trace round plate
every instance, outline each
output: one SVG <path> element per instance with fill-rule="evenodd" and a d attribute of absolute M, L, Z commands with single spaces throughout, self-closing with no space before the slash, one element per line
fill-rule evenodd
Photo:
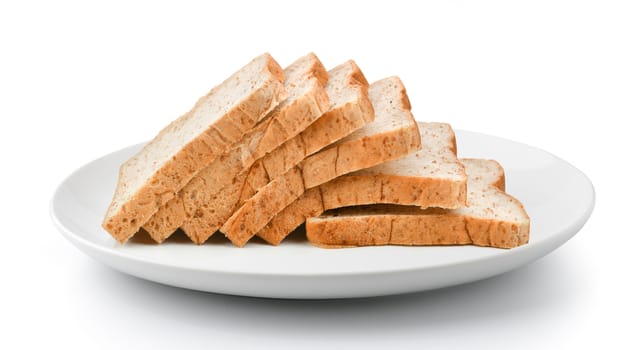
<path fill-rule="evenodd" d="M 164 284 L 197 290 L 236 295 L 281 298 L 343 298 L 376 296 L 434 289 L 479 280 L 509 271 L 542 257 L 568 240 L 582 227 L 592 212 L 595 196 L 592 184 L 584 174 L 568 163 L 544 151 L 522 144 L 487 135 L 456 130 L 460 157 L 488 158 L 498 160 L 505 169 L 508 192 L 522 201 L 531 219 L 530 243 L 510 250 L 469 246 L 405 247 L 391 246 L 338 249 L 324 249 L 313 247 L 299 234 L 292 235 L 278 247 L 269 246 L 261 241 L 252 241 L 243 248 L 235 248 L 220 234 L 214 235 L 210 241 L 198 247 L 180 233 L 159 246 L 140 234 L 124 245 L 118 243 L 99 226 L 114 191 L 120 164 L 137 152 L 142 145 L 136 145 L 107 155 L 84 166 L 69 176 L 59 187 L 53 197 L 50 209 L 53 222 L 66 238 L 88 255 L 122 272 Z"/>

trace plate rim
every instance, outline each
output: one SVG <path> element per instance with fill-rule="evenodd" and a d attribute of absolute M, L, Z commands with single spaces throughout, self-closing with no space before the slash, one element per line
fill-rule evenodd
<path fill-rule="evenodd" d="M 87 249 L 118 259 L 131 260 L 135 263 L 142 264 L 156 268 L 173 268 L 181 270 L 208 274 L 271 278 L 311 278 L 330 277 L 335 278 L 355 276 L 373 276 L 385 274 L 421 272 L 476 263 L 485 263 L 490 260 L 509 259 L 518 255 L 528 254 L 532 251 L 541 252 L 534 260 L 546 255 L 559 247 L 576 235 L 586 223 L 592 214 L 596 203 L 596 192 L 594 186 L 588 176 L 578 168 L 569 162 L 543 149 L 520 142 L 489 134 L 459 129 L 454 129 L 456 134 L 467 133 L 481 137 L 492 138 L 505 142 L 510 142 L 545 153 L 575 170 L 589 190 L 590 199 L 586 204 L 583 212 L 577 220 L 569 223 L 558 231 L 536 242 L 530 242 L 523 246 L 502 250 L 497 248 L 483 247 L 477 249 L 495 249 L 501 253 L 469 258 L 463 260 L 422 266 L 411 266 L 404 268 L 393 267 L 385 269 L 366 271 L 312 271 L 305 272 L 287 271 L 254 271 L 226 270 L 161 262 L 142 256 L 134 255 L 93 242 L 72 230 L 61 221 L 56 211 L 56 206 L 64 186 L 72 178 L 87 167 L 114 154 L 133 147 L 137 147 L 144 144 L 144 142 L 134 144 L 114 151 L 87 162 L 70 173 L 57 185 L 49 202 L 49 214 L 55 227 L 68 240 L 85 254 Z M 104 263 L 118 271 L 129 274 L 92 255 L 87 254 L 92 258 Z M 416 247 L 417 248 L 444 248 L 445 246 Z M 462 247 L 473 247 L 473 245 L 466 245 Z M 454 249 L 458 246 L 446 246 Z M 556 244 L 551 241 L 562 241 Z M 411 248 L 403 246 L 404 249 Z M 362 249 L 367 247 L 356 247 Z"/>

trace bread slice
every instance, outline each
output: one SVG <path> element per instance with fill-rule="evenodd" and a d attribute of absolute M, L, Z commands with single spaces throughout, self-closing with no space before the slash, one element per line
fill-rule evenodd
<path fill-rule="evenodd" d="M 477 159 L 463 159 L 468 176 L 468 195 L 469 207 L 454 209 L 443 209 L 435 208 L 421 209 L 417 207 L 397 205 L 380 205 L 342 208 L 327 212 L 324 216 L 308 218 L 306 224 L 307 238 L 312 244 L 323 247 L 341 247 L 379 245 L 445 245 L 472 244 L 480 246 L 503 248 L 513 248 L 527 243 L 529 239 L 530 220 L 522 204 L 516 199 L 504 192 L 504 171 L 496 161 Z"/>
<path fill-rule="evenodd" d="M 200 244 L 207 240 L 232 214 L 245 200 L 251 197 L 257 190 L 295 166 L 306 157 L 353 132 L 374 119 L 374 112 L 368 96 L 368 83 L 358 66 L 351 60 L 336 67 L 328 72 L 329 77 L 325 88 L 330 102 L 329 109 L 305 130 L 256 162 L 251 168 L 236 177 L 232 183 L 218 191 L 207 191 L 212 194 L 209 198 L 181 228 L 195 242 Z"/>
<path fill-rule="evenodd" d="M 290 95 L 250 132 L 245 135 L 234 147 L 198 173 L 178 194 L 158 210 L 143 227 L 155 241 L 162 242 L 190 218 L 196 214 L 200 207 L 210 202 L 212 198 L 216 197 L 222 188 L 232 183 L 238 174 L 248 168 L 256 161 L 286 141 L 294 137 L 311 124 L 328 109 L 329 105 L 327 94 L 324 87 L 329 77 L 324 67 L 315 54 L 311 53 L 297 60 L 285 69 L 285 87 Z"/>
<path fill-rule="evenodd" d="M 456 208 L 466 206 L 467 177 L 462 164 L 456 156 L 456 148 L 455 135 L 450 125 L 443 123 L 418 123 L 420 134 L 422 149 L 399 159 L 393 160 L 365 169 L 341 176 L 307 191 L 299 198 L 275 216 L 257 235 L 272 245 L 277 245 L 289 234 L 309 218 L 321 215 L 326 210 L 342 207 L 382 203 L 412 205 L 424 208 L 429 207 Z"/>
<path fill-rule="evenodd" d="M 220 229 L 236 246 L 241 247 L 270 221 L 278 213 L 297 199 L 308 189 L 319 185 L 347 173 L 376 165 L 389 160 L 402 157 L 420 148 L 420 136 L 417 125 L 410 111 L 410 105 L 403 85 L 399 78 L 393 77 L 378 81 L 369 87 L 369 96 L 375 111 L 375 120 L 325 149 L 305 159 L 298 165 L 262 188 L 239 208 L 235 212 Z"/>
<path fill-rule="evenodd" d="M 102 225 L 115 239 L 122 243 L 128 240 L 154 213 L 180 190 L 202 169 L 227 150 L 229 146 L 238 141 L 288 95 L 284 86 L 284 72 L 275 60 L 268 54 L 263 54 L 250 62 L 200 99 L 192 109 L 166 127 L 138 153 L 121 166 L 118 181 L 112 201 L 105 215 Z"/>

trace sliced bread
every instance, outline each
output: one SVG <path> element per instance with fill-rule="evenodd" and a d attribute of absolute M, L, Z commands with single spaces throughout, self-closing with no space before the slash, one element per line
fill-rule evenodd
<path fill-rule="evenodd" d="M 410 111 L 410 106 L 405 89 L 399 78 L 393 77 L 374 82 L 369 89 L 369 96 L 375 110 L 375 120 L 323 150 L 305 159 L 297 166 L 291 169 L 262 188 L 233 213 L 220 229 L 236 246 L 241 247 L 270 221 L 274 216 L 300 197 L 306 190 L 331 180 L 338 176 L 379 164 L 389 160 L 399 158 L 419 149 L 421 145 L 418 127 Z"/>
<path fill-rule="evenodd" d="M 374 119 L 374 112 L 368 96 L 368 83 L 359 67 L 351 60 L 334 68 L 327 73 L 329 77 L 325 87 L 330 103 L 328 110 L 306 129 L 257 161 L 248 170 L 236 177 L 230 185 L 222 187 L 219 191 L 207 191 L 211 195 L 181 227 L 186 234 L 195 242 L 200 244 L 207 240 L 231 215 L 244 201 L 252 196 L 256 191 L 298 164 L 301 160 L 353 132 Z"/>
<path fill-rule="evenodd" d="M 342 208 L 327 212 L 322 216 L 308 218 L 306 222 L 306 232 L 308 240 L 315 245 L 323 247 L 341 247 L 379 245 L 447 245 L 470 244 L 489 247 L 510 248 L 525 244 L 529 241 L 530 220 L 522 204 L 516 199 L 504 192 L 504 171 L 496 161 L 477 159 L 463 159 L 468 177 L 468 207 L 456 209 L 446 209 L 434 208 L 422 209 L 413 206 L 393 205 L 388 204 Z"/>
<path fill-rule="evenodd" d="M 275 60 L 268 54 L 263 54 L 252 61 L 200 99 L 192 109 L 166 127 L 138 153 L 121 166 L 118 181 L 112 201 L 106 212 L 102 225 L 115 239 L 122 243 L 126 241 L 162 206 L 172 198 L 202 169 L 227 150 L 231 145 L 239 140 L 287 96 L 284 86 L 284 72 Z"/>
<path fill-rule="evenodd" d="M 365 169 L 341 176 L 309 190 L 279 213 L 261 230 L 256 234 L 270 244 L 277 245 L 289 234 L 309 218 L 321 215 L 326 210 L 342 207 L 382 203 L 412 205 L 424 208 L 429 207 L 458 208 L 466 205 L 467 177 L 462 164 L 456 156 L 455 134 L 449 124 L 441 123 L 422 123 L 418 122 L 422 148 L 418 151 L 401 158 L 393 160 Z"/>
<path fill-rule="evenodd" d="M 317 56 L 311 53 L 299 59 L 285 69 L 285 87 L 288 92 L 288 98 L 281 103 L 263 120 L 228 151 L 199 172 L 180 192 L 157 211 L 143 227 L 155 241 L 162 242 L 184 223 L 196 214 L 200 207 L 208 203 L 217 196 L 222 188 L 232 183 L 238 174 L 248 168 L 256 161 L 305 129 L 327 110 L 329 106 L 328 97 L 324 88 L 328 74 Z"/>

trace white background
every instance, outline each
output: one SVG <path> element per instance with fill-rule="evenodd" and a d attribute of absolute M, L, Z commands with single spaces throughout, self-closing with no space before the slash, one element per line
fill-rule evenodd
<path fill-rule="evenodd" d="M 2 217 L 0 313 L 0 348 L 133 348 L 164 349 L 204 348 L 289 348 L 293 345 L 318 348 L 398 348 L 430 346 L 437 348 L 632 348 L 633 278 L 632 175 L 631 171 L 634 107 L 634 6 L 628 1 L 438 1 L 412 7 L 406 2 L 394 1 L 348 4 L 341 1 L 227 3 L 221 4 L 186 3 L 70 2 L 0 2 L 0 137 L 2 157 Z M 456 128 L 487 133 L 530 144 L 563 157 L 588 175 L 595 185 L 597 200 L 594 214 L 577 236 L 552 254 L 515 272 L 469 285 L 407 296 L 345 301 L 287 301 L 254 299 L 199 293 L 159 285 L 120 274 L 83 255 L 57 233 L 48 216 L 48 203 L 57 184 L 74 169 L 104 154 L 150 138 L 167 123 L 189 109 L 200 95 L 258 54 L 268 50 L 283 66 L 309 51 L 316 52 L 328 68 L 354 57 L 370 81 L 396 74 L 406 83 L 417 119 L 449 122 Z"/>

